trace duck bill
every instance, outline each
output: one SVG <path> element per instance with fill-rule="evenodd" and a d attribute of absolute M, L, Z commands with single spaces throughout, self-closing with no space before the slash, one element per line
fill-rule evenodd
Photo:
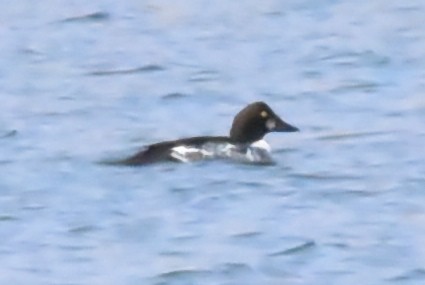
<path fill-rule="evenodd" d="M 296 132 L 300 130 L 298 128 L 287 123 L 278 117 L 277 117 L 273 119 L 269 119 L 273 121 L 268 121 L 267 124 L 270 131 L 275 132 Z"/>

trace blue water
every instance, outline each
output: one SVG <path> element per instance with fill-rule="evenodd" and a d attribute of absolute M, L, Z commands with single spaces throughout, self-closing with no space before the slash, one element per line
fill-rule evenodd
<path fill-rule="evenodd" d="M 210 1 L 26 1 L 3 3 L 0 15 L 0 284 L 227 284 L 345 284 L 423 284 L 425 280 L 425 2 L 420 0 L 404 1 L 301 1 L 255 0 L 242 2 Z M 193 135 L 223 135 L 228 133 L 233 116 L 246 104 L 258 100 L 266 101 L 284 119 L 301 129 L 300 133 L 267 135 L 277 165 L 266 167 L 211 162 L 190 164 L 162 164 L 139 168 L 105 166 L 98 161 L 127 156 L 146 144 Z"/>

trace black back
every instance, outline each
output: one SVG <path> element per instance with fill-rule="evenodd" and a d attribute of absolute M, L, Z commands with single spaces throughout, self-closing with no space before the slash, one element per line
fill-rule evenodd
<path fill-rule="evenodd" d="M 167 141 L 153 144 L 146 147 L 134 155 L 128 158 L 118 162 L 118 164 L 128 165 L 133 166 L 153 163 L 161 161 L 175 161 L 170 155 L 172 148 L 183 145 L 188 146 L 200 147 L 207 142 L 230 142 L 230 138 L 221 136 L 204 136 L 202 137 L 195 137 L 187 138 L 171 141 Z"/>

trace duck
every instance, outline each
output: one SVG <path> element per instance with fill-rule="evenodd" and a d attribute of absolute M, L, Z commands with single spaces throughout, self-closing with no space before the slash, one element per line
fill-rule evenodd
<path fill-rule="evenodd" d="M 229 136 L 200 136 L 164 141 L 148 145 L 144 147 L 136 153 L 119 161 L 118 164 L 130 166 L 139 166 L 168 161 L 184 163 L 198 161 L 216 159 L 224 159 L 243 163 L 268 165 L 275 163 L 271 156 L 271 149 L 267 142 L 263 139 L 266 134 L 273 132 L 299 132 L 298 128 L 284 121 L 273 111 L 269 105 L 261 101 L 257 101 L 249 104 L 236 114 L 233 120 L 230 131 Z"/>

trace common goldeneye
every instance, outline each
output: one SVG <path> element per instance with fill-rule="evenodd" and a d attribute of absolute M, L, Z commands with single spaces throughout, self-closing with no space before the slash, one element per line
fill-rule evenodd
<path fill-rule="evenodd" d="M 299 131 L 297 128 L 285 122 L 278 116 L 273 111 L 265 102 L 254 102 L 242 109 L 234 118 L 230 132 L 230 136 L 204 136 L 185 138 L 172 141 L 165 141 L 149 145 L 139 152 L 116 163 L 120 164 L 133 166 L 149 164 L 162 161 L 167 161 L 188 162 L 216 158 L 229 159 L 239 162 L 265 164 L 272 164 L 273 161 L 270 155 L 270 146 L 262 139 L 268 132 L 292 132 Z"/>

